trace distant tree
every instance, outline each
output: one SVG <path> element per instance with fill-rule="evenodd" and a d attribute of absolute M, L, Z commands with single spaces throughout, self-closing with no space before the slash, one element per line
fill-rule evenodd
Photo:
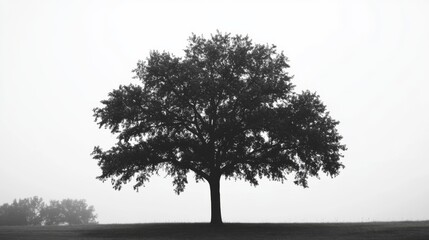
<path fill-rule="evenodd" d="M 44 220 L 44 224 L 48 225 L 71 224 L 69 225 L 86 224 L 92 224 L 96 223 L 96 216 L 94 212 L 95 211 L 93 206 L 88 206 L 85 200 L 64 199 L 60 202 L 55 200 L 51 201 L 49 205 L 42 210 L 41 215 Z"/>
<path fill-rule="evenodd" d="M 35 225 L 40 225 L 42 224 L 47 225 L 70 224 L 91 224 L 96 223 L 96 216 L 94 206 L 88 206 L 85 200 L 81 200 L 65 199 L 61 201 L 53 200 L 48 206 L 44 203 L 42 198 L 36 197 L 15 200 L 10 204 L 3 204 L 0 208 L 0 226 Z"/>
<path fill-rule="evenodd" d="M 17 200 L 15 199 L 12 204 L 3 204 L 0 208 L 0 225 L 40 225 L 42 222 L 42 218 L 40 217 L 40 213 L 45 206 L 42 198 L 36 197 L 21 199 Z"/>
<path fill-rule="evenodd" d="M 287 70 L 289 66 L 283 53 L 278 53 L 275 46 L 255 44 L 247 37 L 218 33 L 208 38 L 191 35 L 184 57 L 178 57 L 166 52 L 152 51 L 146 61 L 139 61 L 134 72 L 141 83 L 122 86 L 108 94 L 109 98 L 100 102 L 104 106 L 94 109 L 95 122 L 118 136 L 118 142 L 108 151 L 97 146 L 92 153 L 102 170 L 99 180 L 111 179 L 115 190 L 135 177 L 135 189 L 139 188 L 155 173 L 162 169 L 172 176 L 176 193 L 182 192 L 188 182 L 187 175 L 189 171 L 194 171 L 196 181 L 203 180 L 209 182 L 211 197 L 211 224 L 222 224 L 220 201 L 220 177 L 242 179 L 253 185 L 259 184 L 257 178 L 265 177 L 277 181 L 283 181 L 294 172 L 295 184 L 307 187 L 307 178 L 313 176 L 318 177 L 320 171 L 335 177 L 343 166 L 340 159 L 346 147 L 340 143 L 341 137 L 336 128 L 338 122 L 332 119 L 318 95 L 307 91 L 296 93 Z"/>
<path fill-rule="evenodd" d="M 0 208 L 0 226 L 6 226 L 21 225 L 25 225 L 25 216 L 24 216 L 17 211 L 17 209 L 13 208 L 11 205 L 7 204 L 3 204 Z"/>
<path fill-rule="evenodd" d="M 41 211 L 41 216 L 45 225 L 58 225 L 64 223 L 65 223 L 65 218 L 61 205 L 60 201 L 56 200 L 51 200 L 49 205 L 45 205 L 47 206 Z"/>

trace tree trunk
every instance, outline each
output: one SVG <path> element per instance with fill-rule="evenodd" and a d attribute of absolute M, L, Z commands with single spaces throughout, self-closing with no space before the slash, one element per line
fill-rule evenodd
<path fill-rule="evenodd" d="M 221 210 L 220 199 L 220 179 L 214 179 L 209 182 L 210 186 L 211 202 L 211 224 L 222 224 Z"/>

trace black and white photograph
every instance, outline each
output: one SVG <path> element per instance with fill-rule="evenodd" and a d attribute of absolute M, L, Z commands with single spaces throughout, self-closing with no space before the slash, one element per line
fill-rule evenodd
<path fill-rule="evenodd" d="M 271 239 L 420 240 L 429 239 L 429 38 L 429 0 L 371 0 L 353 1 L 331 0 L 178 0 L 0 0 L 0 239 L 17 240 L 57 239 L 61 240 L 140 239 L 162 240 L 171 239 Z"/>

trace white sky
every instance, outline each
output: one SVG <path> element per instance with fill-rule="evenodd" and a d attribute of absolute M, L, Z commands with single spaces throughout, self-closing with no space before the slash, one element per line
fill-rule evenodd
<path fill-rule="evenodd" d="M 144 60 L 151 49 L 164 50 L 181 55 L 191 33 L 208 35 L 219 30 L 236 34 L 247 34 L 257 43 L 273 43 L 288 56 L 297 89 L 308 89 L 318 92 L 334 118 L 340 121 L 339 129 L 349 149 L 343 160 L 346 167 L 336 179 L 324 177 L 310 181 L 310 188 L 306 189 L 296 186 L 290 181 L 283 183 L 264 181 L 255 188 L 244 182 L 225 181 L 221 183 L 222 212 L 225 222 L 288 222 L 418 220 L 429 219 L 429 158 L 427 153 L 429 126 L 429 99 L 426 95 L 429 85 L 429 1 L 224 1 L 34 1 L 0 0 L 0 204 L 36 195 L 48 200 L 68 198 L 85 199 L 94 206 L 102 223 L 166 222 L 177 221 L 209 221 L 210 215 L 209 188 L 207 183 L 190 183 L 184 193 L 178 196 L 174 194 L 170 178 L 156 177 L 137 193 L 127 184 L 122 191 L 114 191 L 109 182 L 102 183 L 94 178 L 101 172 L 90 154 L 95 144 L 108 148 L 115 140 L 108 130 L 98 129 L 92 116 L 92 109 L 113 89 L 133 81 L 131 72 L 139 59 Z"/>

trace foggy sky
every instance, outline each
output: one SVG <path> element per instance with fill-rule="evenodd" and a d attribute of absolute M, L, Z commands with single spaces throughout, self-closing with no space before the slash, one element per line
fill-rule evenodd
<path fill-rule="evenodd" d="M 242 181 L 221 181 L 222 214 L 225 222 L 313 222 L 423 220 L 429 219 L 429 166 L 428 147 L 429 99 L 427 95 L 429 84 L 429 1 L 179 1 L 32 1 L 0 0 L 0 204 L 12 202 L 16 198 L 40 196 L 46 201 L 65 198 L 84 199 L 95 207 L 100 223 L 175 222 L 210 221 L 210 200 L 208 183 L 195 183 L 191 178 L 184 193 L 178 196 L 173 193 L 172 178 L 162 175 L 155 177 L 136 193 L 130 183 L 120 191 L 115 191 L 109 182 L 102 183 L 94 178 L 102 172 L 90 155 L 96 144 L 108 149 L 115 141 L 115 137 L 95 124 L 92 111 L 109 92 L 121 84 L 137 83 L 131 71 L 139 60 L 145 60 L 151 50 L 166 50 L 180 57 L 191 33 L 208 37 L 217 30 L 249 36 L 256 43 L 274 44 L 289 58 L 290 72 L 298 91 L 308 89 L 319 94 L 333 118 L 340 121 L 338 128 L 348 149 L 342 161 L 345 167 L 337 178 L 323 177 L 310 180 L 308 189 L 295 186 L 290 180 L 283 183 L 262 180 L 256 188 Z"/>

